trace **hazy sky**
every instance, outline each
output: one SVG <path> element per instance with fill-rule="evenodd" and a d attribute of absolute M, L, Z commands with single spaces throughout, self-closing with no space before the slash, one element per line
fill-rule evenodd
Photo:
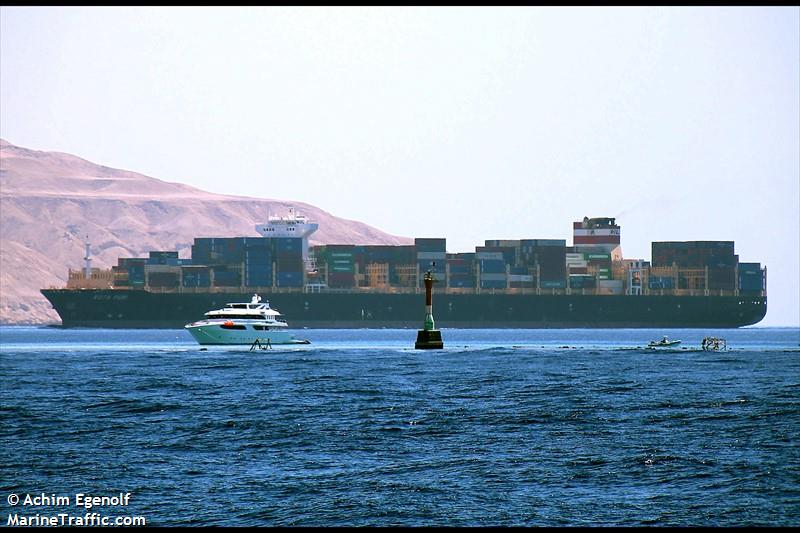
<path fill-rule="evenodd" d="M 486 239 L 563 238 L 571 245 L 571 222 L 587 216 L 617 216 L 624 257 L 650 259 L 652 240 L 734 240 L 741 261 L 768 265 L 769 313 L 761 325 L 800 325 L 800 7 L 528 8 L 271 8 L 94 8 L 0 7 L 0 12 L 0 136 L 12 143 L 32 149 L 66 151 L 94 162 L 216 192 L 306 202 L 345 218 L 360 220 L 388 232 L 411 237 L 447 237 L 449 252 L 472 251 Z"/>

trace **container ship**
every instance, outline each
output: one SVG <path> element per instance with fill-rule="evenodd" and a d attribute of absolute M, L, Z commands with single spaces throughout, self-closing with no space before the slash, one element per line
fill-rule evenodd
<path fill-rule="evenodd" d="M 319 226 L 291 210 L 288 216 L 272 216 L 254 228 L 259 236 L 194 239 L 190 258 L 178 258 L 178 251 L 150 251 L 148 257 L 123 257 L 110 269 L 93 268 L 87 239 L 84 269 L 70 270 L 66 288 L 41 289 L 67 327 L 134 328 L 178 328 L 229 302 L 248 302 L 255 293 L 279 309 L 294 327 L 323 328 L 417 328 L 420 324 L 425 272 L 430 270 L 436 279 L 434 305 L 438 324 L 445 328 L 734 328 L 758 323 L 766 314 L 766 267 L 758 263 L 740 262 L 732 241 L 684 241 L 652 242 L 651 260 L 622 258 L 620 227 L 614 218 L 587 218 L 573 223 L 572 246 L 563 239 L 486 240 L 471 253 L 447 253 L 445 238 L 416 238 L 411 246 L 333 244 L 309 246 L 308 238 Z"/>

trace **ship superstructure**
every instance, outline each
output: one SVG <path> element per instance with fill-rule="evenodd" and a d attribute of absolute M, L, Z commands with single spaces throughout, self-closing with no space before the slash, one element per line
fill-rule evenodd
<path fill-rule="evenodd" d="M 267 223 L 262 224 L 258 224 L 254 227 L 258 233 L 264 237 L 269 238 L 300 238 L 303 260 L 308 268 L 314 267 L 309 262 L 309 252 L 308 237 L 318 229 L 318 223 L 309 221 L 308 217 L 296 213 L 294 207 L 289 207 L 288 212 L 288 216 L 273 215 L 269 215 Z"/>

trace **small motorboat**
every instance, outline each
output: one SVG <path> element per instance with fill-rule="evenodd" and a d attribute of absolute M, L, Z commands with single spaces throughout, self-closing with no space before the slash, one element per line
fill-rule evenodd
<path fill-rule="evenodd" d="M 659 341 L 650 341 L 648 345 L 649 348 L 672 347 L 676 346 L 681 344 L 682 340 L 670 340 L 665 336 Z"/>
<path fill-rule="evenodd" d="M 701 346 L 702 350 L 707 351 L 722 351 L 727 350 L 727 346 L 725 338 L 709 337 L 705 337 L 702 341 Z"/>

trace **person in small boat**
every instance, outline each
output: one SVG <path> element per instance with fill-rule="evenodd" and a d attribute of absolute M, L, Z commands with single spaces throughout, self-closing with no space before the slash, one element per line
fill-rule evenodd
<path fill-rule="evenodd" d="M 663 336 L 662 340 L 661 341 L 662 344 L 668 344 L 669 342 L 667 336 Z"/>

